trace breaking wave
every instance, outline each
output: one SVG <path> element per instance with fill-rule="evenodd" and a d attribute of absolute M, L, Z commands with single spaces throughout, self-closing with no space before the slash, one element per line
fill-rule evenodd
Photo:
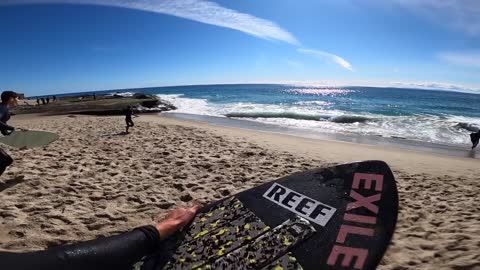
<path fill-rule="evenodd" d="M 364 123 L 371 120 L 370 118 L 362 116 L 350 115 L 345 115 L 335 116 L 312 114 L 307 114 L 291 112 L 233 112 L 231 113 L 227 113 L 225 116 L 233 118 L 280 118 L 300 120 L 321 121 L 330 121 L 336 123 Z"/>

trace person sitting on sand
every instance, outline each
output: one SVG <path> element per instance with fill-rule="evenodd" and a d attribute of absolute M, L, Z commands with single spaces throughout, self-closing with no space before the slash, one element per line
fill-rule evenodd
<path fill-rule="evenodd" d="M 162 241 L 177 231 L 181 229 L 193 219 L 199 208 L 198 204 L 187 208 L 179 208 L 172 211 L 161 221 L 154 226 L 152 225 L 143 226 L 121 234 L 73 244 L 54 247 L 46 250 L 22 253 L 8 252 L 4 252 L 0 251 L 0 269 L 44 269 L 55 270 L 60 269 L 132 269 L 133 264 L 139 262 L 143 257 L 153 253 L 162 245 Z"/>
<path fill-rule="evenodd" d="M 17 106 L 18 102 L 18 94 L 12 91 L 3 91 L 0 97 L 1 98 L 0 109 L 0 132 L 5 136 L 10 135 L 15 129 L 14 127 L 7 124 L 8 120 L 9 120 L 11 115 L 10 108 Z M 1 176 L 8 166 L 9 166 L 13 163 L 13 159 L 2 149 L 0 149 L 0 174 Z"/>
<path fill-rule="evenodd" d="M 134 124 L 132 120 L 132 116 L 135 116 L 133 110 L 132 106 L 128 106 L 126 110 L 125 116 L 126 126 L 126 131 L 127 135 L 129 133 L 129 129 L 130 127 L 134 127 Z"/>
<path fill-rule="evenodd" d="M 473 149 L 479 144 L 480 138 L 480 131 L 479 131 L 475 133 L 471 133 L 470 136 L 472 144 L 472 149 Z"/>

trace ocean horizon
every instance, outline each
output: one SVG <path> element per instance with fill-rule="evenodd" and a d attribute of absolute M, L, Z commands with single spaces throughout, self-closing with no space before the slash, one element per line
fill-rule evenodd
<path fill-rule="evenodd" d="M 127 96 L 139 92 L 156 95 L 176 106 L 177 110 L 169 112 L 175 113 L 235 119 L 271 125 L 299 132 L 304 131 L 313 134 L 332 134 L 389 138 L 422 142 L 451 146 L 466 147 L 470 144 L 469 134 L 478 130 L 480 126 L 480 112 L 475 105 L 480 103 L 480 95 L 466 92 L 424 89 L 375 87 L 316 87 L 276 84 L 216 84 L 141 88 L 71 93 L 56 95 L 60 96 L 116 93 Z"/>

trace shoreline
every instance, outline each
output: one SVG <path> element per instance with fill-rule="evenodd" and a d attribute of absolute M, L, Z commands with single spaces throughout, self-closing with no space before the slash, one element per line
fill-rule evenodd
<path fill-rule="evenodd" d="M 227 127 L 237 128 L 270 133 L 288 135 L 305 138 L 332 141 L 336 141 L 375 146 L 380 147 L 396 148 L 406 150 L 410 150 L 418 152 L 436 154 L 447 156 L 474 159 L 480 159 L 480 155 L 474 150 L 469 149 L 469 145 L 462 146 L 458 145 L 442 144 L 398 138 L 368 135 L 363 136 L 351 134 L 347 135 L 343 134 L 315 132 L 306 129 L 304 130 L 285 127 L 253 121 L 212 116 L 168 112 L 162 115 L 173 118 L 200 122 Z"/>
<path fill-rule="evenodd" d="M 329 163 L 345 163 L 363 160 L 384 160 L 395 169 L 403 169 L 415 173 L 429 173 L 434 175 L 443 174 L 461 175 L 463 174 L 476 177 L 480 174 L 480 167 L 477 159 L 443 155 L 439 154 L 417 151 L 389 146 L 379 146 L 334 140 L 328 140 L 316 138 L 306 138 L 288 134 L 274 133 L 249 129 L 244 129 L 236 127 L 228 127 L 199 121 L 175 118 L 166 113 L 159 115 L 144 115 L 138 120 L 143 121 L 174 125 L 177 124 L 214 131 L 223 136 L 234 139 L 244 139 L 264 147 L 281 151 L 285 151 L 297 155 L 324 160 Z"/>

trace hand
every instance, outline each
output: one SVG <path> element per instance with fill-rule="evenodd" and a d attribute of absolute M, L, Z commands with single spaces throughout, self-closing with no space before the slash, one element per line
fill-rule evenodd
<path fill-rule="evenodd" d="M 176 231 L 180 230 L 192 220 L 200 207 L 199 205 L 194 205 L 188 208 L 178 208 L 173 210 L 165 216 L 163 220 L 157 223 L 156 226 L 162 240 L 165 239 Z"/>

